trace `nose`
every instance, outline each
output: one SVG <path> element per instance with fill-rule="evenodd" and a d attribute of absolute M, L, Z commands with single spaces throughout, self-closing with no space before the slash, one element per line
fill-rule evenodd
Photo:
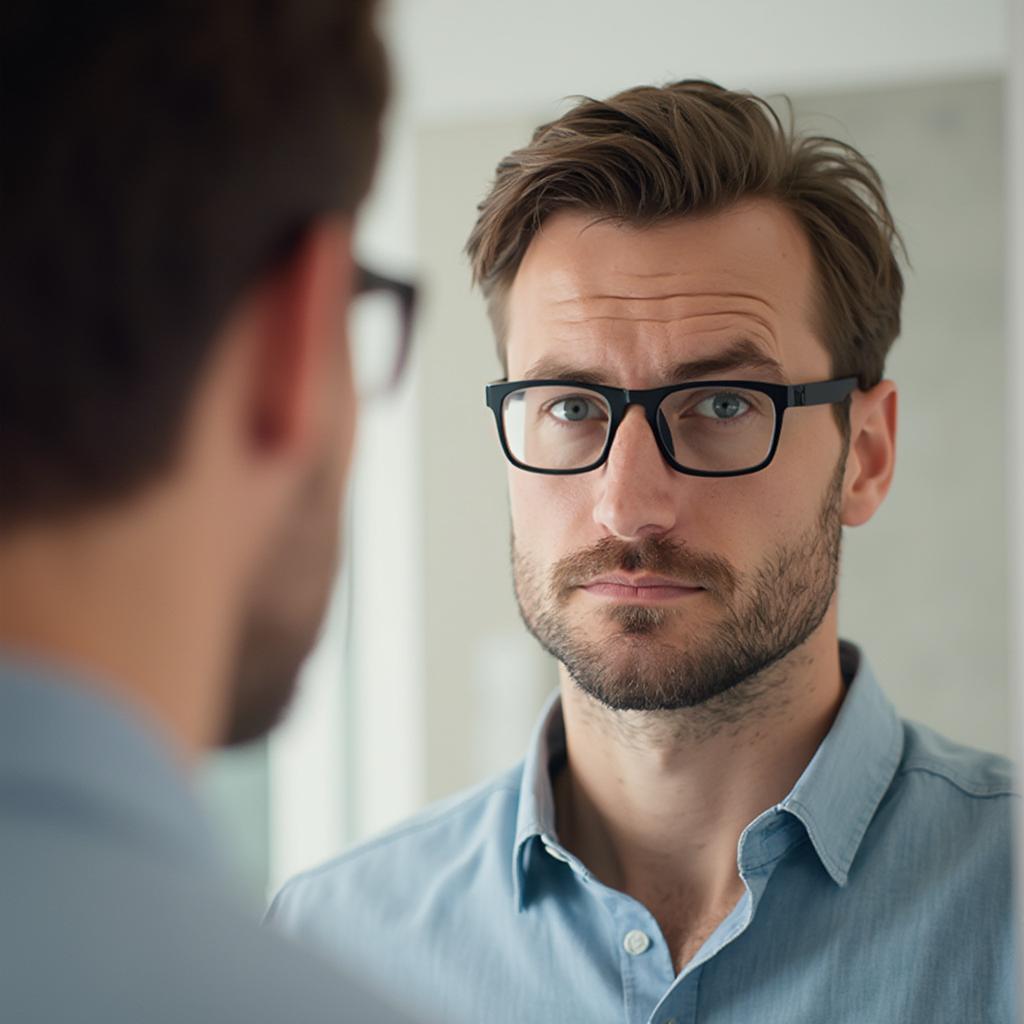
<path fill-rule="evenodd" d="M 667 534 L 676 526 L 678 515 L 676 490 L 680 484 L 679 475 L 664 459 L 642 409 L 638 405 L 629 408 L 618 430 L 606 463 L 597 472 L 600 476 L 599 491 L 593 514 L 595 522 L 613 535 L 625 540 L 635 540 Z"/>

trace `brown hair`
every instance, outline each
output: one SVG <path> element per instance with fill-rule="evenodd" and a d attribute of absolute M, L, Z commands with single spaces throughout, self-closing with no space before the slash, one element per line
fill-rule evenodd
<path fill-rule="evenodd" d="M 98 0 L 72 5 L 54 0 L 6 4 L 0 19 L 4 144 L 0 151 L 3 229 L 0 241 L 0 530 L 115 500 L 164 470 L 176 452 L 190 396 L 224 318 L 242 292 L 285 255 L 317 216 L 355 211 L 369 186 L 378 148 L 379 124 L 387 92 L 387 67 L 374 23 L 375 0 Z"/>
<path fill-rule="evenodd" d="M 560 118 L 537 129 L 529 145 L 500 161 L 492 189 L 479 206 L 479 216 L 466 245 L 475 281 L 483 289 L 504 365 L 505 299 L 526 250 L 546 217 L 560 209 L 581 209 L 640 227 L 684 215 L 716 211 L 746 197 L 771 197 L 792 211 L 808 236 L 818 269 L 819 331 L 832 359 L 834 377 L 857 376 L 861 388 L 871 388 L 882 378 L 886 354 L 899 332 L 903 281 L 896 254 L 903 249 L 877 172 L 855 148 L 831 138 L 798 135 L 784 124 L 768 102 L 752 94 L 728 91 L 709 81 L 688 80 L 661 87 L 634 87 L 603 102 L 585 98 Z"/>

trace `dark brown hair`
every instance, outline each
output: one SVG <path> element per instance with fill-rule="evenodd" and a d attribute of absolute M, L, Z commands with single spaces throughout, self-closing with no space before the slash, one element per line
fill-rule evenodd
<path fill-rule="evenodd" d="M 685 215 L 717 211 L 750 196 L 778 200 L 797 217 L 810 242 L 817 267 L 819 331 L 832 359 L 834 377 L 857 375 L 861 388 L 870 388 L 883 377 L 885 356 L 899 332 L 903 281 L 896 255 L 902 248 L 877 172 L 857 150 L 832 138 L 799 135 L 787 128 L 767 101 L 749 93 L 732 92 L 707 81 L 684 81 L 666 86 L 632 88 L 603 102 L 585 98 L 560 118 L 537 129 L 529 145 L 510 154 L 498 166 L 493 187 L 479 207 L 479 216 L 467 244 L 475 282 L 482 286 L 504 364 L 505 299 L 526 250 L 545 218 L 560 209 L 579 209 L 641 227 Z"/>
<path fill-rule="evenodd" d="M 373 24 L 375 0 L 97 0 L 79 4 L 35 0 L 5 5 L 0 20 L 0 72 L 4 135 L 0 164 L 3 227 L 0 244 L 0 529 L 115 499 L 165 469 L 176 452 L 189 399 L 219 326 L 240 294 L 286 252 L 312 220 L 330 211 L 353 212 L 369 187 L 378 147 L 379 123 L 387 91 L 387 64 Z"/>

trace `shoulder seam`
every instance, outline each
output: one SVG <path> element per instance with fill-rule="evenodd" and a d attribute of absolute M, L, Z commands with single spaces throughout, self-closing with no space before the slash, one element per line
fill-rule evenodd
<path fill-rule="evenodd" d="M 917 761 L 901 765 L 897 772 L 897 777 L 913 773 L 923 773 L 942 779 L 965 794 L 977 798 L 988 798 L 1004 796 L 1015 797 L 1019 795 L 1010 781 L 985 784 L 972 783 L 954 774 L 947 766 L 933 762 Z"/>

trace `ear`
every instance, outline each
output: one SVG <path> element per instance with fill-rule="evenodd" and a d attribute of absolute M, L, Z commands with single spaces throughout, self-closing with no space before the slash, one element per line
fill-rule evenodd
<path fill-rule="evenodd" d="M 855 391 L 852 397 L 850 416 L 851 429 L 850 446 L 845 473 L 842 512 L 842 524 L 848 526 L 859 526 L 871 519 L 889 491 L 894 470 L 898 396 L 895 383 L 885 380 L 868 391 Z"/>
<path fill-rule="evenodd" d="M 316 446 L 324 427 L 327 404 L 332 401 L 331 386 L 337 375 L 332 369 L 343 355 L 344 319 L 351 295 L 353 272 L 350 218 L 338 217 L 316 221 L 308 227 L 284 261 L 259 283 L 252 298 L 256 315 L 249 321 L 256 324 L 249 396 L 249 439 L 255 455 L 300 454 Z"/>

